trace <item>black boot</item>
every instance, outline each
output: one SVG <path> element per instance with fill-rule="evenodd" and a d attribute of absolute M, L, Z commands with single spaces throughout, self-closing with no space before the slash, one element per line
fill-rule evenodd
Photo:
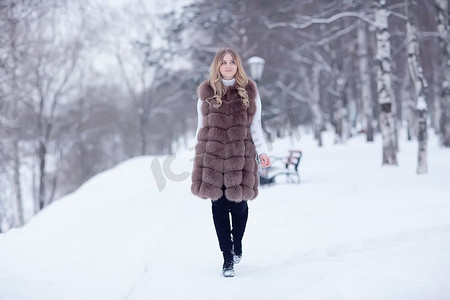
<path fill-rule="evenodd" d="M 222 270 L 222 273 L 224 277 L 234 277 L 234 266 L 233 255 L 230 251 L 229 253 L 224 253 L 224 262 Z"/>
<path fill-rule="evenodd" d="M 242 201 L 244 202 L 237 203 L 229 210 L 231 211 L 233 230 L 232 228 L 233 244 L 233 258 L 234 264 L 238 264 L 242 257 L 242 239 L 244 234 L 248 216 L 248 206 L 246 201 Z"/>
<path fill-rule="evenodd" d="M 241 260 L 242 256 L 242 245 L 241 241 L 233 241 L 233 251 L 232 249 L 233 255 L 233 260 L 234 264 L 238 264 Z"/>
<path fill-rule="evenodd" d="M 229 261 L 225 261 L 223 265 L 222 272 L 224 277 L 234 277 L 234 264 L 233 260 Z"/>

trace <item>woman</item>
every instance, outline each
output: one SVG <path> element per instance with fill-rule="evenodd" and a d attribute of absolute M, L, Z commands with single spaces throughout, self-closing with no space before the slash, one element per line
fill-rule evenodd
<path fill-rule="evenodd" d="M 259 181 L 256 157 L 258 151 L 261 167 L 269 167 L 271 163 L 264 140 L 261 127 L 261 103 L 255 83 L 247 78 L 239 55 L 232 49 L 222 49 L 217 52 L 210 68 L 209 79 L 200 84 L 198 91 L 199 98 L 197 106 L 198 118 L 196 153 L 192 175 L 192 193 L 202 198 L 212 200 L 212 211 L 215 228 L 224 260 L 222 272 L 225 277 L 234 277 L 234 264 L 238 264 L 242 256 L 242 240 L 247 222 L 248 212 L 247 200 L 252 200 L 257 196 Z M 229 213 L 231 213 L 232 228 L 230 224 Z"/>

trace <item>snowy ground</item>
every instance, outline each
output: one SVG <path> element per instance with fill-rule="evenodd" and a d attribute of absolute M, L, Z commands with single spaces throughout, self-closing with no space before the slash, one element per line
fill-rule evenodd
<path fill-rule="evenodd" d="M 222 278 L 220 271 L 222 262 L 213 226 L 209 202 L 190 195 L 190 179 L 178 180 L 164 170 L 166 186 L 160 192 L 151 169 L 172 161 L 164 157 L 141 157 L 130 160 L 93 178 L 74 193 L 63 198 L 46 209 L 23 228 L 0 235 L 0 300 L 43 299 L 335 299 L 450 299 L 450 151 L 438 147 L 435 137 L 429 142 L 429 175 L 415 175 L 417 143 L 400 142 L 399 167 L 381 167 L 380 136 L 374 144 L 365 144 L 363 137 L 358 137 L 343 145 L 332 145 L 330 136 L 326 136 L 325 148 L 317 148 L 308 135 L 293 147 L 288 140 L 277 141 L 271 154 L 285 154 L 290 147 L 301 148 L 305 154 L 301 163 L 302 181 L 301 185 L 283 184 L 261 189 L 257 199 L 249 203 L 250 214 L 243 245 L 244 255 L 234 278 Z M 193 150 L 186 150 L 177 154 L 169 167 L 181 176 L 190 174 Z"/>

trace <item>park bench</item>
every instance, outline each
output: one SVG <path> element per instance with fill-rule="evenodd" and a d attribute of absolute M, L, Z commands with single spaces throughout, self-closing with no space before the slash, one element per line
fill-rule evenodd
<path fill-rule="evenodd" d="M 289 155 L 286 157 L 271 157 L 272 166 L 267 168 L 259 168 L 260 185 L 268 185 L 276 183 L 275 179 L 280 176 L 285 175 L 286 177 L 286 182 L 293 183 L 300 183 L 300 177 L 299 164 L 301 160 L 302 154 L 302 150 L 289 150 Z"/>

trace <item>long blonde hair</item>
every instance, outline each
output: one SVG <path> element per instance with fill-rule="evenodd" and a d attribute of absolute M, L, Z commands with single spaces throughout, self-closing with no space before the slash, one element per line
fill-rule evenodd
<path fill-rule="evenodd" d="M 212 88 L 215 94 L 211 97 L 205 100 L 216 108 L 219 108 L 222 104 L 222 97 L 227 93 L 227 87 L 223 84 L 222 79 L 220 72 L 220 68 L 222 61 L 224 57 L 227 53 L 231 55 L 235 61 L 237 67 L 237 71 L 235 75 L 235 86 L 242 101 L 245 107 L 249 108 L 250 104 L 248 93 L 245 88 L 248 83 L 248 78 L 244 70 L 241 59 L 238 53 L 234 50 L 230 48 L 219 49 L 216 54 L 212 63 L 211 64 L 209 72 L 209 83 Z"/>

